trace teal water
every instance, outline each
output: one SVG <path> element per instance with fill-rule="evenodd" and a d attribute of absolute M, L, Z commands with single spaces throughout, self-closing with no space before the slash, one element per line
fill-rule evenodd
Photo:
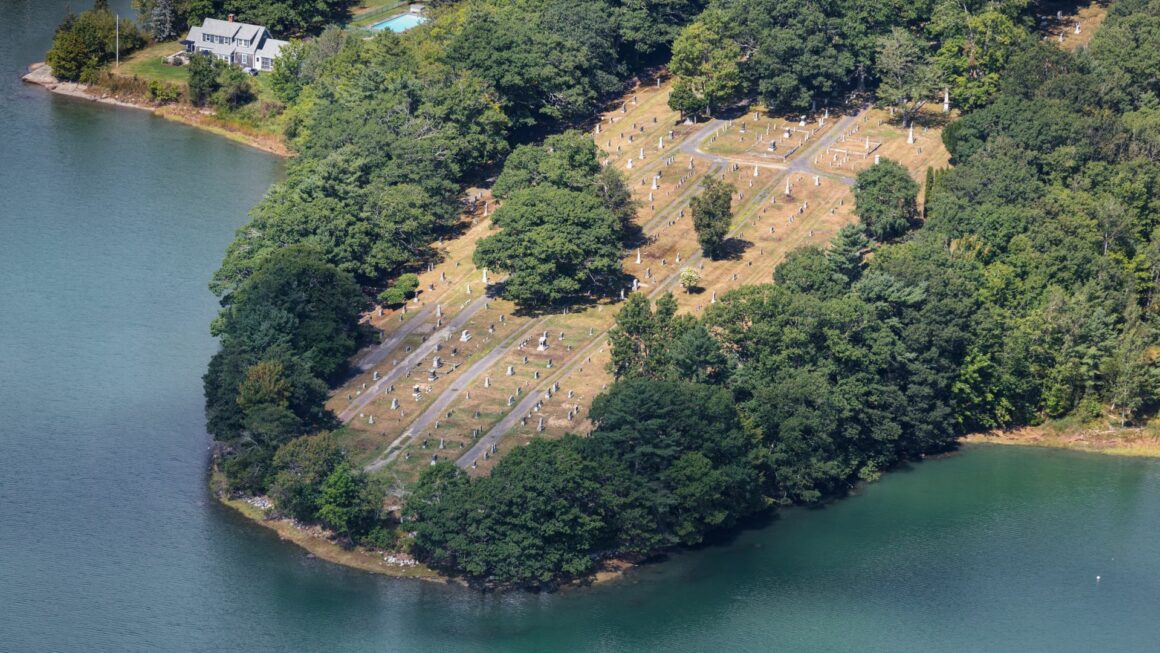
<path fill-rule="evenodd" d="M 379 31 L 385 29 L 398 33 L 401 33 L 425 23 L 426 18 L 412 13 L 405 13 L 393 17 L 375 24 L 370 27 L 371 30 Z"/>
<path fill-rule="evenodd" d="M 1008 448 L 978 448 L 890 475 L 858 496 L 821 510 L 795 510 L 721 545 L 675 557 L 606 587 L 552 595 L 481 595 L 457 588 L 374 577 L 313 560 L 213 502 L 205 491 L 205 437 L 199 379 L 214 346 L 205 329 L 216 305 L 204 286 L 238 224 L 282 167 L 273 157 L 140 113 L 58 98 L 15 81 L 17 72 L 42 53 L 67 2 L 62 0 L 0 0 L 0 652 L 82 651 L 915 651 L 1153 651 L 1160 639 L 1160 462 Z"/>

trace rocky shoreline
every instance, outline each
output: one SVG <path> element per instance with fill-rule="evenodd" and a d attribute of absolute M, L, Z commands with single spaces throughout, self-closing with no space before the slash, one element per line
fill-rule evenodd
<path fill-rule="evenodd" d="M 66 96 L 114 106 L 148 111 L 155 115 L 219 135 L 271 154 L 287 157 L 291 154 L 283 143 L 257 137 L 238 129 L 234 129 L 214 119 L 213 114 L 198 110 L 184 111 L 175 105 L 154 103 L 137 99 L 128 99 L 114 96 L 97 87 L 79 83 L 61 81 L 53 76 L 51 67 L 45 63 L 39 62 L 30 65 L 26 74 L 21 77 L 23 82 L 40 86 L 54 93 Z"/>
<path fill-rule="evenodd" d="M 94 93 L 89 85 L 72 82 L 64 82 L 54 77 L 50 66 L 42 62 L 29 65 L 29 72 L 21 77 L 24 82 L 41 86 L 55 93 L 110 105 L 139 109 L 149 111 L 154 111 L 154 107 L 123 101 L 107 95 L 98 95 Z"/>

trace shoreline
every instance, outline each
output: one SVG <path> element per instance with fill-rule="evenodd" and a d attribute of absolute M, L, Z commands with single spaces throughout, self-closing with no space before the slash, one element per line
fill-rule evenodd
<path fill-rule="evenodd" d="M 27 73 L 20 77 L 24 83 L 39 86 L 53 93 L 73 98 L 119 107 L 147 111 L 156 116 L 201 130 L 283 158 L 291 157 L 291 153 L 280 139 L 273 140 L 258 137 L 236 128 L 232 128 L 212 114 L 189 107 L 187 112 L 178 105 L 129 100 L 105 94 L 89 85 L 72 82 L 63 82 L 52 76 L 50 66 L 42 62 L 29 65 Z"/>
<path fill-rule="evenodd" d="M 286 518 L 268 518 L 263 509 L 244 499 L 228 497 L 221 488 L 222 479 L 218 471 L 212 469 L 209 480 L 209 489 L 217 501 L 254 523 L 275 532 L 281 540 L 294 544 L 315 558 L 334 564 L 378 575 L 450 585 L 470 586 L 463 579 L 446 575 L 416 561 L 411 564 L 389 563 L 388 558 L 411 557 L 406 554 L 377 552 L 360 547 L 345 549 L 328 538 L 320 527 L 303 527 Z M 604 584 L 624 578 L 625 573 L 638 565 L 624 560 L 604 560 L 590 576 L 561 584 L 557 591 L 565 591 Z"/>
<path fill-rule="evenodd" d="M 411 564 L 392 564 L 387 560 L 407 554 L 374 552 L 360 547 L 345 549 L 328 538 L 320 527 L 304 528 L 288 519 L 270 519 L 263 510 L 245 499 L 227 497 L 220 487 L 220 472 L 212 471 L 209 483 L 214 498 L 256 524 L 274 531 L 283 540 L 294 544 L 316 558 L 335 564 L 379 575 L 469 587 L 463 579 L 445 575 L 418 562 Z M 1014 431 L 996 431 L 972 434 L 959 438 L 959 444 L 985 444 L 1063 449 L 1095 454 L 1152 458 L 1160 458 L 1160 437 L 1142 429 L 1124 429 L 1107 431 L 1083 430 L 1054 430 L 1043 427 L 1025 427 Z M 615 559 L 605 561 L 589 576 L 562 584 L 557 591 L 565 591 L 605 584 L 623 579 L 636 564 L 628 561 Z"/>
<path fill-rule="evenodd" d="M 390 564 L 386 558 L 397 554 L 373 552 L 359 547 L 345 549 L 324 536 L 322 530 L 316 527 L 303 528 L 286 518 L 275 519 L 267 517 L 263 509 L 246 500 L 228 497 L 220 487 L 221 480 L 220 472 L 212 471 L 209 481 L 209 488 L 215 499 L 255 524 L 274 531 L 280 539 L 296 545 L 317 559 L 374 574 L 448 584 L 462 583 L 456 579 L 445 576 L 420 563 L 408 564 Z"/>
<path fill-rule="evenodd" d="M 1049 426 L 1025 427 L 1009 431 L 994 431 L 971 434 L 959 438 L 959 444 L 992 444 L 1006 446 L 1021 446 L 1071 450 L 1094 454 L 1150 458 L 1160 458 L 1160 437 L 1148 429 L 1055 429 Z"/>

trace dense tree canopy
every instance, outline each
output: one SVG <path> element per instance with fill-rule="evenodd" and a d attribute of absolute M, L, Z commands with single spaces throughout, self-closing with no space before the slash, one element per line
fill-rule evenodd
<path fill-rule="evenodd" d="M 537 440 L 505 457 L 488 476 L 472 480 L 449 462 L 441 462 L 424 472 L 407 503 L 408 522 L 415 532 L 414 551 L 432 566 L 463 574 L 474 582 L 487 587 L 544 587 L 593 571 L 597 551 L 643 557 L 673 544 L 697 544 L 708 532 L 730 526 L 759 507 L 759 476 L 749 461 L 757 455 L 753 442 L 743 431 L 728 391 L 685 382 L 658 383 L 643 380 L 618 386 L 592 408 L 600 428 L 584 441 L 571 436 L 555 441 Z"/>
<path fill-rule="evenodd" d="M 291 43 L 268 76 L 270 89 L 286 104 L 287 139 L 298 155 L 289 163 L 286 180 L 273 188 L 238 233 L 210 287 L 229 303 L 272 260 L 288 247 L 303 246 L 369 295 L 394 305 L 409 298 L 417 289 L 409 273 L 436 256 L 431 242 L 456 228 L 462 188 L 485 177 L 519 143 L 527 143 L 563 122 L 585 118 L 612 93 L 622 89 L 630 68 L 667 52 L 668 43 L 704 4 L 696 0 L 506 2 L 496 0 L 432 3 L 432 27 L 398 35 L 386 30 L 372 35 L 321 26 L 341 19 L 350 2 L 264 3 L 259 1 L 183 0 L 173 3 L 183 21 L 231 11 L 240 19 L 268 23 L 277 34 L 318 33 L 316 38 Z M 633 234 L 635 205 L 621 175 L 599 165 L 595 145 L 582 133 L 563 133 L 517 149 L 495 190 L 506 202 L 494 218 L 502 230 L 480 248 L 495 271 L 508 271 L 507 292 L 527 303 L 555 302 L 599 291 L 620 277 L 620 243 Z M 271 451 L 283 440 L 330 424 L 323 404 L 329 374 L 297 360 L 293 347 L 235 346 L 223 330 L 223 346 L 206 376 L 207 408 L 213 434 L 230 445 L 225 469 L 234 489 L 259 491 L 267 485 Z M 251 365 L 279 361 L 291 390 L 285 405 L 265 403 L 243 411 L 235 397 Z M 219 71 L 207 65 L 201 102 L 230 98 Z M 655 20 L 661 29 L 643 32 L 641 20 Z M 143 0 L 139 8 L 151 14 L 159 2 Z M 293 325 L 277 325 L 270 333 L 288 333 Z M 353 335 L 357 314 L 348 314 L 348 327 Z"/>
<path fill-rule="evenodd" d="M 342 370 L 357 344 L 357 318 L 364 304 L 363 295 L 350 277 L 323 261 L 317 252 L 298 245 L 273 252 L 237 290 L 223 298 L 224 311 L 214 324 L 213 332 L 221 338 L 221 349 L 212 359 L 204 379 L 208 428 L 217 440 L 230 443 L 237 452 L 250 451 L 246 460 L 229 468 L 229 476 L 240 481 L 238 489 L 261 490 L 266 482 L 261 475 L 275 449 L 289 438 L 332 425 L 334 417 L 323 408 L 329 380 Z"/>
<path fill-rule="evenodd" d="M 118 39 L 117 30 L 118 20 L 106 4 L 98 3 L 97 7 L 77 15 L 69 14 L 58 27 L 54 35 L 52 47 L 47 54 L 46 61 L 52 68 L 54 77 L 63 80 L 93 83 L 104 66 L 116 59 Z M 121 19 L 119 40 L 121 57 L 128 54 L 145 44 L 144 38 L 135 25 L 129 19 Z"/>
<path fill-rule="evenodd" d="M 862 173 L 855 188 L 862 225 L 841 228 L 828 247 L 792 251 L 775 270 L 773 284 L 743 286 L 719 298 L 700 319 L 678 313 L 673 297 L 630 296 L 609 335 L 614 384 L 592 404 L 590 437 L 532 444 L 543 476 L 510 474 L 503 463 L 526 458 L 517 450 L 485 479 L 471 481 L 453 469 L 433 468 L 421 482 L 414 514 L 423 558 L 485 584 L 543 586 L 546 573 L 570 578 L 604 555 L 647 555 L 679 544 L 691 544 L 768 503 L 812 502 L 843 493 L 907 459 L 954 447 L 960 433 L 1038 423 L 1058 417 L 1107 426 L 1141 423 L 1160 406 L 1160 367 L 1155 358 L 1160 260 L 1160 182 L 1150 115 L 1155 99 L 1146 92 L 1150 73 L 1112 60 L 1113 43 L 1092 44 L 1103 61 L 1038 45 L 1004 53 L 1004 24 L 1021 26 L 1022 3 L 939 2 L 931 10 L 928 33 L 953 47 L 984 49 L 955 87 L 972 111 L 943 133 L 956 167 L 927 175 L 926 222 L 916 223 L 916 184 L 904 167 L 886 160 Z M 526 569 L 464 563 L 503 540 L 543 544 L 543 523 L 575 528 L 580 543 L 547 567 L 528 561 Z M 473 492 L 493 484 L 526 500 L 551 487 L 551 472 L 586 491 L 579 502 L 553 508 L 527 524 L 511 516 L 510 503 Z M 1156 2 L 1128 0 L 1108 14 L 1109 34 L 1145 29 Z M 504 515 L 504 530 L 478 528 L 494 512 Z M 972 32 L 980 21 L 998 26 L 998 33 Z M 856 57 L 866 57 L 865 42 L 881 41 L 864 35 Z"/>
<path fill-rule="evenodd" d="M 759 99 L 768 110 L 780 113 L 842 103 L 847 92 L 877 89 L 880 101 L 901 108 L 903 121 L 908 122 L 918 108 L 947 89 L 953 102 L 969 108 L 980 108 L 998 91 L 999 73 L 1019 51 L 1036 46 L 1028 31 L 1027 0 L 981 1 L 936 0 L 923 2 L 827 0 L 820 2 L 800 0 L 716 0 L 674 40 L 670 68 L 677 77 L 669 105 L 687 115 L 707 112 L 744 97 Z"/>
<path fill-rule="evenodd" d="M 596 196 L 547 185 L 516 191 L 493 215 L 493 224 L 502 231 L 478 242 L 473 258 L 477 266 L 510 273 L 503 285 L 502 295 L 522 305 L 539 306 L 556 303 L 608 288 L 622 274 L 621 257 L 622 224 Z"/>
<path fill-rule="evenodd" d="M 737 43 L 728 38 L 725 13 L 711 10 L 701 15 L 698 20 L 683 31 L 674 43 L 670 69 L 678 78 L 670 96 L 669 105 L 683 114 L 696 114 L 704 112 L 711 116 L 714 109 L 737 99 L 743 91 L 739 63 L 741 51 Z"/>
<path fill-rule="evenodd" d="M 868 235 L 880 241 L 896 238 L 906 232 L 918 220 L 917 201 L 918 185 L 903 166 L 889 159 L 884 160 L 859 173 L 854 189 L 855 211 Z"/>
<path fill-rule="evenodd" d="M 545 587 L 561 579 L 585 575 L 594 568 L 591 553 L 605 540 L 607 525 L 602 517 L 605 491 L 597 481 L 595 465 L 581 455 L 574 437 L 558 441 L 537 440 L 505 457 L 490 475 L 470 482 L 451 462 L 440 463 L 424 473 L 407 505 L 416 533 L 414 548 L 417 554 L 434 566 L 459 571 L 475 581 L 490 586 Z"/>
<path fill-rule="evenodd" d="M 279 38 L 297 34 L 318 34 L 326 25 L 345 22 L 349 18 L 350 10 L 358 4 L 356 0 L 133 0 L 133 5 L 142 21 L 160 41 L 186 31 L 190 25 L 198 25 L 206 18 L 226 19 L 232 13 L 238 21 L 266 26 Z"/>
<path fill-rule="evenodd" d="M 519 146 L 511 153 L 493 188 L 494 195 L 504 201 L 492 216 L 493 225 L 502 231 L 478 242 L 473 259 L 478 266 L 510 273 L 501 290 L 504 296 L 526 306 L 543 306 L 609 290 L 622 274 L 621 244 L 631 232 L 631 221 L 636 207 L 621 175 L 613 169 L 601 167 L 595 142 L 580 132 L 570 131 L 546 138 L 542 144 Z"/>
<path fill-rule="evenodd" d="M 395 303 L 417 290 L 407 272 L 434 256 L 430 242 L 454 227 L 461 189 L 503 168 L 494 184 L 496 233 L 479 242 L 475 263 L 506 274 L 504 294 L 529 306 L 568 301 L 621 284 L 621 250 L 634 209 L 626 184 L 582 132 L 543 135 L 588 117 L 647 61 L 672 55 L 673 107 L 687 114 L 718 113 L 734 100 L 758 99 L 772 111 L 803 111 L 865 88 L 902 111 L 904 122 L 944 84 L 966 115 L 943 132 L 956 167 L 927 175 L 924 221 L 919 225 L 915 182 L 902 166 L 886 160 L 859 175 L 855 196 L 862 227 L 843 227 L 828 246 L 796 249 L 776 268 L 771 284 L 738 287 L 697 317 L 678 314 L 673 297 L 630 296 L 609 335 L 614 382 L 592 406 L 593 433 L 518 447 L 483 478 L 471 479 L 449 462 L 428 467 L 408 499 L 402 514 L 420 560 L 488 587 L 543 587 L 587 573 L 605 556 L 641 557 L 703 540 L 769 504 L 821 501 L 908 459 L 950 448 L 965 431 L 1032 424 L 1059 417 L 1131 426 L 1154 414 L 1160 393 L 1154 324 L 1160 280 L 1160 122 L 1152 61 L 1157 0 L 1119 0 L 1086 53 L 1071 54 L 1029 39 L 1026 0 L 828 1 L 770 0 L 468 0 L 432 3 L 433 22 L 406 35 L 353 36 L 336 29 L 291 47 L 270 81 L 288 107 L 288 134 L 299 156 L 241 230 L 213 282 L 224 309 L 213 330 L 223 342 L 205 377 L 208 416 L 231 491 L 270 492 L 282 511 L 356 540 L 375 530 L 382 490 L 352 468 L 330 435 L 307 435 L 334 426 L 323 406 L 327 387 L 354 349 L 366 291 Z M 729 188 L 719 187 L 693 210 L 706 255 L 717 253 L 728 229 Z"/>

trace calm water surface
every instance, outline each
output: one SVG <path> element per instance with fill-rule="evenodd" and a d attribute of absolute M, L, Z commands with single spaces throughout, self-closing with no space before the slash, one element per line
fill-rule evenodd
<path fill-rule="evenodd" d="M 58 98 L 14 80 L 25 64 L 40 57 L 67 3 L 59 0 L 0 0 L 0 651 L 1050 651 L 1155 651 L 1160 645 L 1160 462 L 984 447 L 892 475 L 860 496 L 820 511 L 790 511 L 766 528 L 743 533 L 730 544 L 688 554 L 640 571 L 621 584 L 562 595 L 483 596 L 456 588 L 373 577 L 315 561 L 210 501 L 204 486 L 206 447 L 199 378 L 215 346 L 205 328 L 216 307 L 205 286 L 234 230 L 282 168 L 274 158 L 145 114 Z"/>

